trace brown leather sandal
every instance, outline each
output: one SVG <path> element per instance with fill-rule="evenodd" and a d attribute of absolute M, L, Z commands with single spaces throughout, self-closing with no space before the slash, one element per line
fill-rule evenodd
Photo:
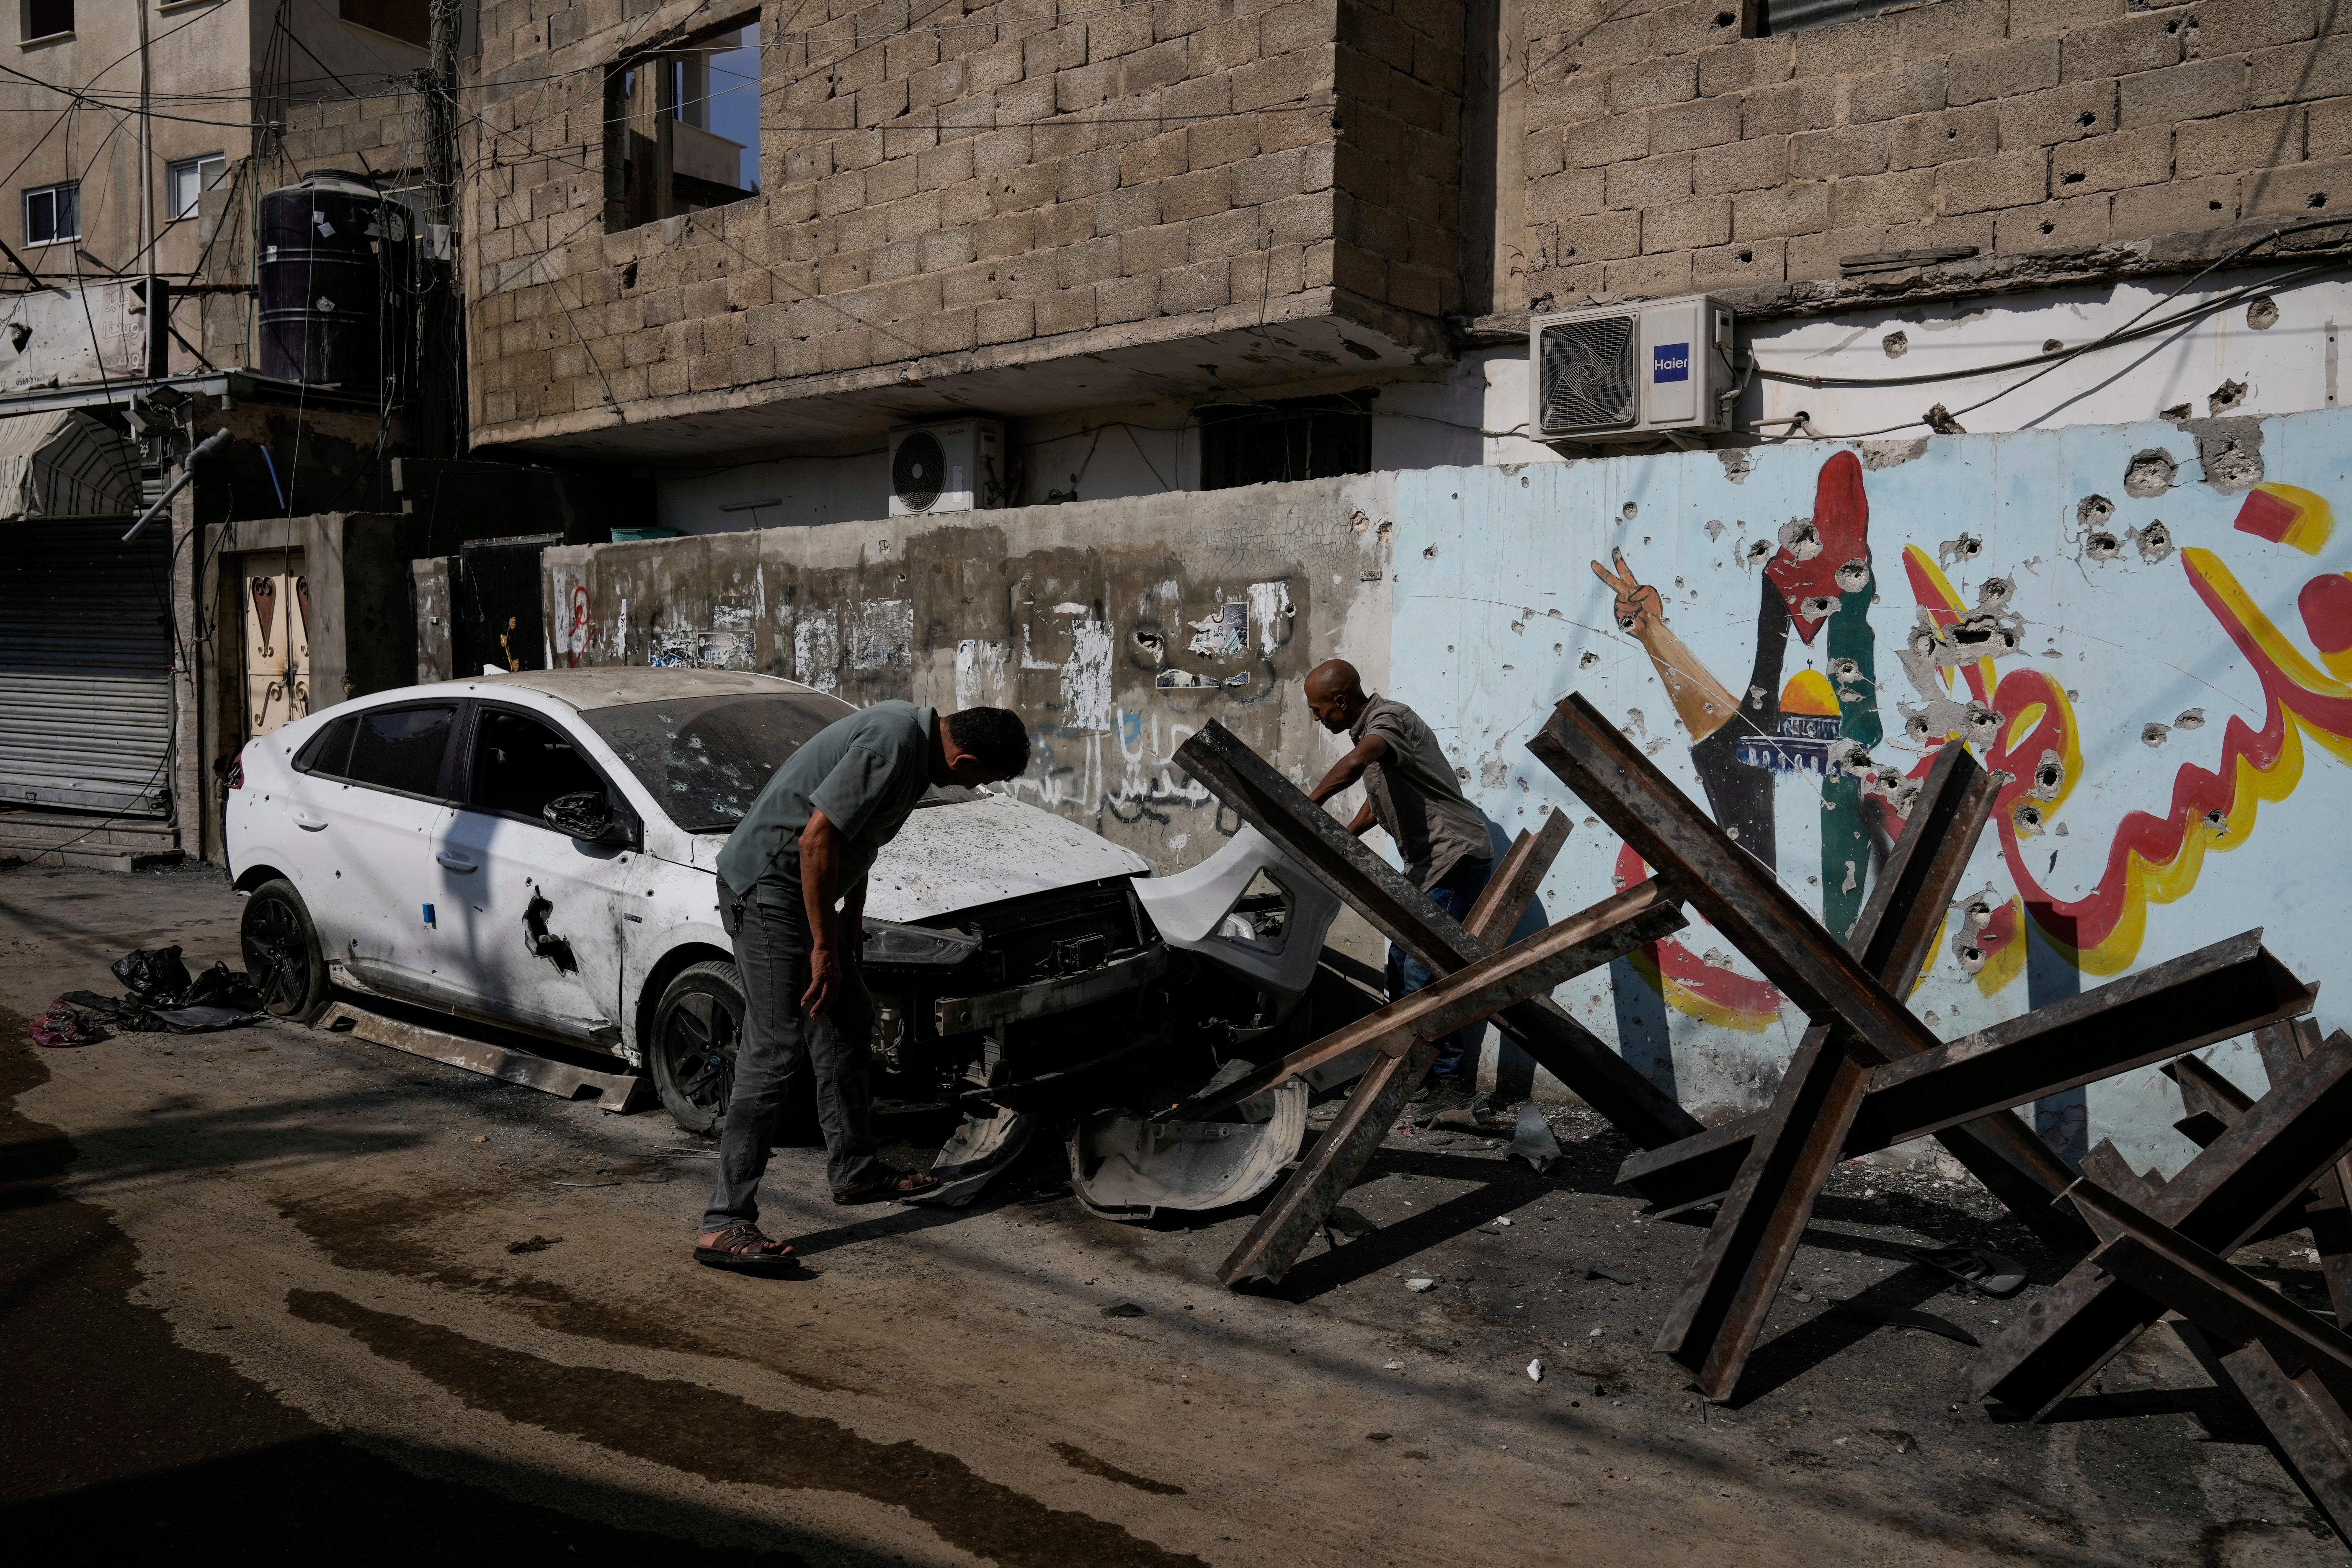
<path fill-rule="evenodd" d="M 791 1245 L 766 1237 L 754 1224 L 738 1225 L 717 1234 L 709 1244 L 698 1243 L 693 1254 L 696 1261 L 710 1267 L 753 1274 L 770 1274 L 796 1268 L 799 1262 Z"/>
<path fill-rule="evenodd" d="M 891 1200 L 901 1201 L 933 1191 L 941 1184 L 938 1179 L 921 1172 L 887 1173 L 834 1195 L 835 1205 L 848 1205 Z"/>

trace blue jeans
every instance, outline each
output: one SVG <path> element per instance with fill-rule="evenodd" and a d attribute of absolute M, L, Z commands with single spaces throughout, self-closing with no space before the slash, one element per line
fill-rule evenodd
<path fill-rule="evenodd" d="M 1456 862 L 1426 895 L 1457 922 L 1466 914 L 1489 879 L 1493 868 L 1492 859 L 1464 859 Z M 1470 1025 L 1441 1038 L 1433 1069 L 1436 1077 L 1463 1082 L 1475 1081 L 1486 1026 L 1483 1022 Z M 1427 986 L 1433 977 L 1429 970 L 1415 958 L 1391 943 L 1388 952 L 1384 992 L 1393 1001 Z"/>

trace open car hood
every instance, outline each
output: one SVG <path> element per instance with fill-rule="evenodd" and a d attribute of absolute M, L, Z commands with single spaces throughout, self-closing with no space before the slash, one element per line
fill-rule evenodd
<path fill-rule="evenodd" d="M 997 795 L 974 801 L 919 807 L 898 837 L 881 851 L 870 874 L 866 912 L 879 920 L 910 922 L 1040 891 L 1150 871 L 1145 858 L 1048 811 Z M 694 857 L 697 867 L 714 869 L 725 835 L 701 835 L 695 841 Z"/>

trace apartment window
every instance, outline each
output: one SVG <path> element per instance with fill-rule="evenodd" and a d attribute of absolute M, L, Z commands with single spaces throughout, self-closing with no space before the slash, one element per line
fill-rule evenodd
<path fill-rule="evenodd" d="M 607 230 L 616 232 L 669 216 L 743 200 L 758 190 L 760 54 L 756 14 L 748 14 L 698 33 L 662 53 L 636 57 L 607 68 L 605 94 L 605 185 Z"/>
<path fill-rule="evenodd" d="M 173 220 L 194 215 L 200 195 L 218 184 L 226 174 L 226 155 L 214 153 L 173 163 L 167 166 L 166 193 L 168 216 Z"/>
<path fill-rule="evenodd" d="M 1263 483 L 1321 479 L 1370 471 L 1371 391 L 1248 404 L 1211 405 L 1195 410 L 1201 428 L 1201 488 L 1206 490 Z"/>
<path fill-rule="evenodd" d="M 20 37 L 26 42 L 73 32 L 75 28 L 74 0 L 20 0 Z"/>
<path fill-rule="evenodd" d="M 429 47 L 429 0 L 340 0 L 340 16 L 344 20 L 423 47 Z"/>
<path fill-rule="evenodd" d="M 27 190 L 24 195 L 26 240 L 30 244 L 40 245 L 79 238 L 79 182 L 68 182 Z"/>
<path fill-rule="evenodd" d="M 1898 5 L 1916 5 L 1917 0 L 1755 0 L 1753 37 L 1773 36 L 1870 17 Z"/>

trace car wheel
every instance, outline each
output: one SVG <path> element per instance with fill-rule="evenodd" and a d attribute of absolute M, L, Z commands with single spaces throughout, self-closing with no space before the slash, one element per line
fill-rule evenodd
<path fill-rule="evenodd" d="M 313 922 L 297 889 L 282 878 L 264 882 L 247 899 L 241 918 L 240 939 L 245 965 L 252 983 L 262 994 L 264 1009 L 275 1016 L 308 1023 L 324 1008 L 328 993 L 326 967 Z"/>
<path fill-rule="evenodd" d="M 682 1129 L 696 1133 L 710 1132 L 723 1121 L 729 1100 L 745 1009 L 740 973 L 732 962 L 707 960 L 686 968 L 669 982 L 656 1007 L 647 1059 L 661 1102 Z"/>

